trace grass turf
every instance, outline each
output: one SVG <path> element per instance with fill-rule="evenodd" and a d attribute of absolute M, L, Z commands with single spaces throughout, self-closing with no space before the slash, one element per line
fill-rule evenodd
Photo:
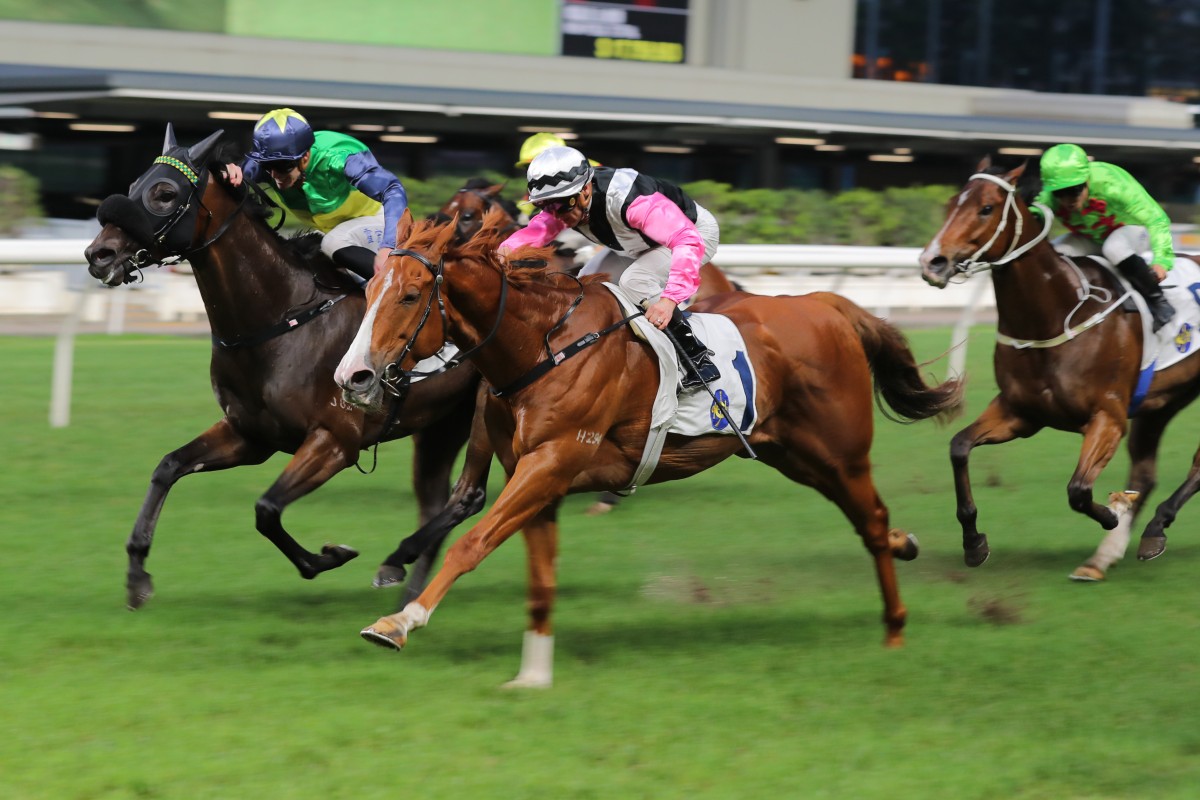
<path fill-rule="evenodd" d="M 989 330 L 972 334 L 967 418 L 945 428 L 877 422 L 876 479 L 895 523 L 919 535 L 923 555 L 898 571 L 910 618 L 904 650 L 883 650 L 880 601 L 869 559 L 841 515 L 821 497 L 761 466 L 734 460 L 685 482 L 648 487 L 606 517 L 583 517 L 590 496 L 569 497 L 562 510 L 555 688 L 544 692 L 504 692 L 497 686 L 516 672 L 524 620 L 524 555 L 515 539 L 455 586 L 432 620 L 398 657 L 361 642 L 357 630 L 393 608 L 398 594 L 368 588 L 377 563 L 414 524 L 407 441 L 383 447 L 377 473 L 345 472 L 285 514 L 285 526 L 311 550 L 328 540 L 352 544 L 363 557 L 308 583 L 253 529 L 253 503 L 287 462 L 185 478 L 172 490 L 148 565 L 158 593 L 141 612 L 124 611 L 124 544 L 156 461 L 218 419 L 207 380 L 208 342 L 197 338 L 82 337 L 77 346 L 72 424 L 58 431 L 47 426 L 51 339 L 0 338 L 6 373 L 0 517 L 7 547 L 0 568 L 5 610 L 0 627 L 0 796 L 18 798 L 381 798 L 416 793 L 428 798 L 1161 798 L 1193 798 L 1200 783 L 1200 647 L 1192 508 L 1179 516 L 1165 557 L 1146 565 L 1128 557 L 1103 585 L 1074 585 L 1065 577 L 1099 542 L 1097 526 L 1067 508 L 1065 487 L 1080 449 L 1078 436 L 1054 432 L 974 453 L 972 464 L 981 527 L 991 538 L 993 558 L 978 571 L 963 568 L 946 445 L 952 432 L 981 411 L 992 393 Z M 1159 500 L 1183 478 L 1200 432 L 1194 409 L 1173 422 L 1160 461 Z M 910 332 L 919 356 L 930 359 L 945 349 L 946 330 Z M 1097 493 L 1122 488 L 1128 461 L 1121 454 L 1102 476 Z"/>

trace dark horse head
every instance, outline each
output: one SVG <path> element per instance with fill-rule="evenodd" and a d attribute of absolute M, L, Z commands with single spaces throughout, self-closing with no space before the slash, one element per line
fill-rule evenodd
<path fill-rule="evenodd" d="M 433 222 L 444 223 L 456 218 L 456 243 L 466 242 L 482 228 L 484 215 L 493 208 L 500 208 L 507 214 L 509 226 L 514 230 L 519 212 L 514 203 L 499 197 L 506 184 L 491 184 L 484 178 L 472 178 L 465 183 L 441 209 L 430 217 Z"/>
<path fill-rule="evenodd" d="M 162 155 L 131 186 L 127 195 L 111 195 L 101 205 L 96 215 L 103 229 L 85 252 L 91 275 L 107 285 L 114 286 L 135 280 L 141 268 L 197 249 L 198 230 L 213 216 L 201 203 L 202 189 L 208 177 L 208 160 L 223 132 L 219 130 L 191 147 L 184 147 L 177 144 L 172 126 L 168 123 Z"/>

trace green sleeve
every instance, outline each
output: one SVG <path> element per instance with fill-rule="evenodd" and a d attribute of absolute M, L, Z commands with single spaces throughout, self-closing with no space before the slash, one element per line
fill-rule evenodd
<path fill-rule="evenodd" d="M 1138 181 L 1122 168 L 1112 165 L 1093 164 L 1093 176 L 1090 184 L 1096 184 L 1094 193 L 1112 204 L 1112 212 L 1119 223 L 1144 226 L 1149 234 L 1153 258 L 1152 262 L 1168 271 L 1175 265 L 1169 217 Z"/>

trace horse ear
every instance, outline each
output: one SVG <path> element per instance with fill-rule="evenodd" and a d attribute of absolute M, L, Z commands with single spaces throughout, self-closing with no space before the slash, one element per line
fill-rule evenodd
<path fill-rule="evenodd" d="M 975 170 L 976 173 L 983 173 L 990 169 L 992 165 L 990 154 L 984 156 L 978 164 Z"/>
<path fill-rule="evenodd" d="M 397 224 L 396 239 L 397 247 L 406 242 L 411 232 L 414 222 L 410 207 L 406 208 Z"/>
<path fill-rule="evenodd" d="M 448 246 L 457 234 L 458 215 L 456 212 L 449 222 L 444 224 L 434 241 L 431 247 L 432 253 L 444 253 Z"/>
<path fill-rule="evenodd" d="M 485 194 L 491 197 L 496 197 L 502 192 L 506 185 L 506 182 L 490 186 L 485 190 Z"/>
<path fill-rule="evenodd" d="M 1027 161 L 1023 161 L 1020 165 L 1008 173 L 1005 177 L 1009 183 L 1015 183 L 1024 173 L 1028 163 Z"/>
<path fill-rule="evenodd" d="M 165 155 L 178 146 L 172 123 L 167 123 L 162 155 Z"/>
<path fill-rule="evenodd" d="M 223 134 L 223 128 L 210 135 L 200 142 L 192 146 L 188 150 L 188 159 L 193 164 L 203 164 Z"/>

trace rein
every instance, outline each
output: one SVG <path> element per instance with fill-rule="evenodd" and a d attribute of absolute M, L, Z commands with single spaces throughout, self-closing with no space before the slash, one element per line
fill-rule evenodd
<path fill-rule="evenodd" d="M 580 292 L 560 319 L 544 336 L 544 344 L 547 356 L 517 380 L 499 389 L 489 387 L 489 393 L 496 397 L 510 396 L 532 384 L 565 361 L 596 343 L 603 337 L 627 325 L 634 319 L 645 314 L 641 311 L 626 317 L 598 332 L 590 332 L 555 353 L 549 341 L 551 334 L 563 326 L 569 317 L 580 304 L 584 298 L 582 282 L 575 276 L 565 273 L 559 274 L 567 274 L 580 285 Z"/>
<path fill-rule="evenodd" d="M 971 256 L 957 265 L 959 273 L 968 278 L 1015 260 L 1047 238 L 1053 224 L 1053 212 L 1043 204 L 1034 204 L 1041 210 L 1044 223 L 1042 231 L 1025 244 L 1017 248 L 1023 229 L 1023 219 L 1016 206 L 1016 186 L 995 175 L 977 172 L 968 180 L 982 179 L 995 183 L 1007 192 L 1001 221 L 992 237 Z M 1075 291 L 1079 303 L 1065 316 L 1063 333 L 1047 339 L 1019 339 L 996 331 L 996 343 L 1020 349 L 1043 349 L 1055 347 L 1072 340 L 1085 331 L 1101 323 L 1130 296 L 1129 290 L 1114 300 L 1112 292 L 1103 287 L 1093 287 L 1076 264 L 1067 257 L 1057 254 L 1061 259 L 1076 272 L 1081 286 Z M 1008 249 L 1000 259 L 988 262 L 979 260 L 984 253 L 991 248 L 1008 225 L 1010 214 L 1015 214 L 1015 225 Z M 1069 324 L 1075 313 L 1090 299 L 1110 304 L 1074 327 Z"/>

